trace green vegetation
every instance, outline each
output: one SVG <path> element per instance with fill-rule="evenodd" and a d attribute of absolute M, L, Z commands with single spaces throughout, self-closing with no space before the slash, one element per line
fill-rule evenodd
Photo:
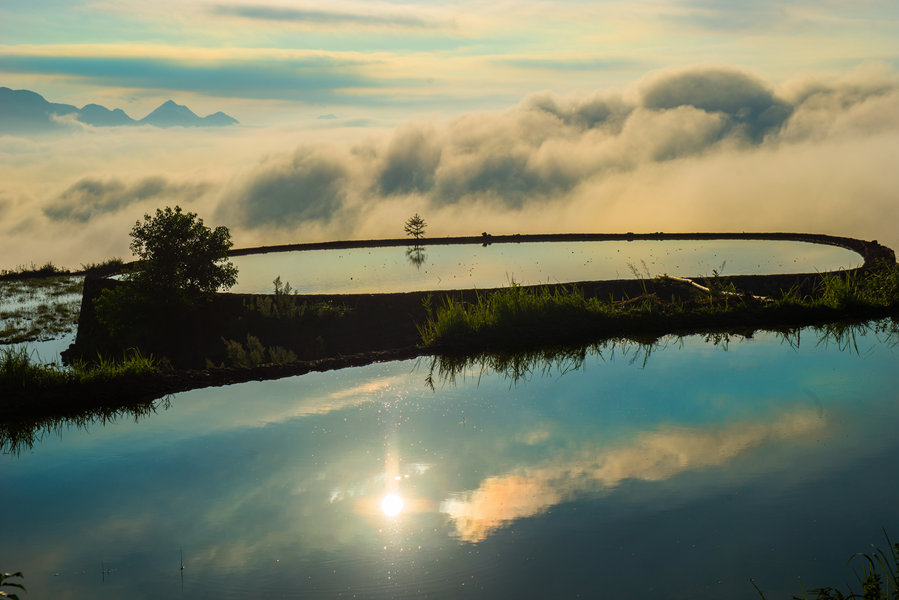
<path fill-rule="evenodd" d="M 124 268 L 125 264 L 120 258 L 112 258 L 98 263 L 81 264 L 81 270 L 75 271 L 58 267 L 50 261 L 39 267 L 34 264 L 27 265 L 21 265 L 12 270 L 0 269 L 0 281 L 46 278 L 93 273 L 106 274 L 113 274 L 119 272 Z"/>
<path fill-rule="evenodd" d="M 273 282 L 274 290 L 272 295 L 256 296 L 244 302 L 244 306 L 247 311 L 256 313 L 266 318 L 281 319 L 294 319 L 336 317 L 340 317 L 347 313 L 349 309 L 342 305 L 335 305 L 329 302 L 298 302 L 297 293 L 288 282 L 282 283 L 279 275 Z"/>
<path fill-rule="evenodd" d="M 304 358 L 313 358 L 322 346 L 322 340 L 318 333 L 322 324 L 341 318 L 351 310 L 345 305 L 322 301 L 318 302 L 301 301 L 289 282 L 283 283 L 279 275 L 273 282 L 274 288 L 273 295 L 253 296 L 243 301 L 243 311 L 226 328 L 238 332 L 241 337 L 245 334 L 246 343 L 231 339 L 221 338 L 227 358 L 220 366 L 254 367 L 264 364 L 279 364 L 295 362 L 299 359 L 297 352 L 302 351 Z M 216 366 L 216 362 L 206 359 L 206 367 Z M 294 349 L 284 347 L 289 345 Z"/>
<path fill-rule="evenodd" d="M 126 352 L 121 361 L 99 356 L 93 362 L 79 361 L 68 367 L 52 364 L 43 364 L 34 360 L 25 347 L 0 349 L 0 388 L 4 402 L 13 400 L 24 391 L 41 391 L 109 381 L 126 376 L 159 372 L 159 366 L 153 356 L 144 356 L 136 349 Z"/>
<path fill-rule="evenodd" d="M 435 311 L 430 310 L 426 324 L 419 330 L 424 344 L 449 343 L 477 338 L 486 347 L 502 341 L 514 345 L 532 340 L 535 335 L 545 339 L 586 319 L 601 318 L 614 310 L 614 306 L 594 298 L 586 298 L 580 289 L 572 286 L 525 288 L 513 282 L 512 286 L 499 291 L 478 296 L 475 303 L 466 303 L 447 297 Z M 645 309 L 652 309 L 649 303 Z"/>
<path fill-rule="evenodd" d="M 644 293 L 634 298 L 602 300 L 596 297 L 588 297 L 576 286 L 543 286 L 526 288 L 514 283 L 508 288 L 477 296 L 473 303 L 448 297 L 435 309 L 426 303 L 428 318 L 419 331 L 423 345 L 450 348 L 526 347 L 535 345 L 560 343 L 581 337 L 599 336 L 610 337 L 627 333 L 652 334 L 684 328 L 727 326 L 756 323 L 788 316 L 807 309 L 829 320 L 855 316 L 881 316 L 884 311 L 895 311 L 899 304 L 899 265 L 882 263 L 875 269 L 822 275 L 814 292 L 802 297 L 795 289 L 786 291 L 778 298 L 765 298 L 739 293 L 732 285 L 714 281 L 706 289 L 689 281 L 668 301 L 662 301 L 650 284 L 657 284 L 669 291 L 676 282 L 664 277 L 643 282 Z"/>
<path fill-rule="evenodd" d="M 10 581 L 12 579 L 20 579 L 24 577 L 21 572 L 11 573 L 7 573 L 0 571 L 0 588 L 6 587 L 9 588 L 14 588 L 26 591 L 25 586 L 21 583 Z M 7 592 L 0 589 L 0 597 L 6 598 L 10 598 L 14 600 L 19 600 L 19 596 L 15 593 Z"/>
<path fill-rule="evenodd" d="M 49 261 L 39 268 L 34 264 L 27 266 L 21 265 L 12 270 L 0 269 L 0 280 L 8 280 L 37 278 L 57 276 L 71 274 L 68 270 L 58 268 Z"/>
<path fill-rule="evenodd" d="M 793 596 L 793 600 L 848 600 L 852 599 L 873 600 L 899 600 L 899 543 L 892 543 L 888 534 L 884 531 L 887 543 L 887 551 L 875 546 L 871 553 L 855 553 L 846 563 L 861 562 L 862 572 L 858 577 L 861 592 L 854 592 L 851 586 L 847 586 L 847 594 L 834 587 L 826 587 L 809 590 L 802 589 L 802 596 Z M 762 599 L 767 599 L 754 580 L 750 580 Z"/>
<path fill-rule="evenodd" d="M 98 263 L 93 263 L 81 264 L 81 273 L 87 274 L 110 275 L 120 273 L 125 270 L 125 262 L 120 258 L 115 257 Z"/>
<path fill-rule="evenodd" d="M 157 209 L 155 217 L 145 213 L 143 221 L 137 221 L 131 231 L 131 250 L 139 259 L 124 275 L 125 284 L 105 289 L 95 301 L 97 319 L 120 344 L 147 346 L 159 341 L 169 332 L 184 325 L 172 316 L 195 310 L 210 302 L 217 290 L 230 288 L 236 281 L 237 269 L 226 257 L 232 245 L 228 229 L 224 227 L 208 228 L 195 213 L 184 213 L 180 207 Z"/>
<path fill-rule="evenodd" d="M 248 334 L 246 346 L 234 340 L 222 340 L 225 345 L 229 364 L 240 367 L 253 367 L 265 364 L 278 364 L 289 363 L 297 361 L 297 354 L 280 346 L 265 347 L 256 336 Z"/>
<path fill-rule="evenodd" d="M 184 213 L 180 207 L 157 209 L 155 216 L 145 214 L 142 222 L 136 222 L 131 232 L 132 241 L 129 247 L 140 260 L 127 275 L 127 279 L 137 286 L 159 295 L 174 294 L 181 298 L 190 299 L 210 296 L 220 289 L 228 289 L 236 283 L 237 269 L 227 258 L 232 243 L 229 230 L 222 226 L 210 230 L 195 213 Z"/>
<path fill-rule="evenodd" d="M 837 309 L 879 307 L 893 307 L 899 304 L 899 265 L 882 262 L 876 268 L 869 271 L 826 274 L 822 275 L 817 297 L 808 301 L 812 306 L 816 303 Z"/>

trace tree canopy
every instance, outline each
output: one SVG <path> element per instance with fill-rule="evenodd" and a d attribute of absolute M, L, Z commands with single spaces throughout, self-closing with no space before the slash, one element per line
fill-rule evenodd
<path fill-rule="evenodd" d="M 229 230 L 222 225 L 213 229 L 206 227 L 196 213 L 185 212 L 178 206 L 155 210 L 155 215 L 145 214 L 142 221 L 137 221 L 131 231 L 131 250 L 140 259 L 128 279 L 149 291 L 169 291 L 183 297 L 196 297 L 210 295 L 221 289 L 228 289 L 236 283 L 237 269 L 227 258 L 228 250 L 233 246 Z"/>

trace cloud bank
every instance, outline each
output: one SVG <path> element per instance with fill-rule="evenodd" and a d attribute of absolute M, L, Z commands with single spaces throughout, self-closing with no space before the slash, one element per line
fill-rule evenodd
<path fill-rule="evenodd" d="M 68 221 L 84 223 L 97 216 L 118 211 L 128 206 L 148 200 L 155 200 L 171 204 L 180 204 L 206 192 L 209 186 L 202 183 L 179 184 L 171 182 L 159 176 L 142 179 L 133 183 L 127 183 L 116 179 L 100 180 L 93 178 L 82 179 L 63 192 L 55 202 L 44 208 L 45 215 L 53 221 Z"/>
<path fill-rule="evenodd" d="M 501 114 L 465 114 L 439 126 L 432 122 L 409 122 L 384 139 L 359 145 L 341 154 L 303 148 L 303 159 L 283 157 L 277 167 L 268 163 L 247 174 L 240 192 L 223 199 L 220 215 L 246 215 L 243 225 L 290 230 L 304 223 L 326 228 L 345 211 L 352 211 L 359 225 L 389 205 L 407 205 L 414 209 L 456 216 L 465 213 L 490 215 L 507 225 L 500 230 L 539 229 L 542 219 L 527 227 L 527 221 L 541 210 L 581 210 L 592 218 L 578 220 L 576 229 L 825 229 L 838 232 L 838 211 L 855 206 L 848 198 L 864 189 L 876 210 L 891 210 L 883 203 L 894 175 L 872 173 L 889 161 L 882 152 L 895 145 L 885 133 L 899 128 L 899 86 L 894 72 L 876 68 L 839 81 L 805 81 L 779 90 L 753 74 L 725 67 L 701 67 L 651 74 L 628 93 L 568 98 L 546 93 L 529 96 L 520 105 Z M 829 191 L 815 201 L 823 180 L 834 180 L 835 172 L 821 169 L 847 153 L 839 190 L 848 194 L 842 200 Z M 736 217 L 746 217 L 750 206 L 769 218 L 709 219 L 732 211 Z M 642 220 L 649 212 L 670 216 L 675 208 L 680 216 L 672 222 Z M 631 204 L 630 219 L 622 213 L 621 202 Z M 594 216 L 615 215 L 613 225 Z M 743 183 L 759 195 L 749 199 Z M 464 233 L 447 226 L 445 233 Z M 843 233 L 867 235 L 857 230 Z M 690 191 L 687 180 L 696 182 Z"/>
<path fill-rule="evenodd" d="M 57 142 L 68 153 L 62 171 L 54 174 L 57 190 L 48 185 L 47 171 L 31 165 L 11 173 L 4 192 L 7 232 L 39 233 L 42 224 L 82 222 L 85 234 L 96 224 L 132 223 L 145 209 L 182 202 L 212 222 L 230 227 L 237 246 L 346 238 L 402 236 L 402 222 L 415 211 L 427 218 L 431 235 L 581 231 L 809 231 L 861 237 L 899 246 L 892 223 L 899 222 L 895 190 L 899 188 L 899 78 L 893 69 L 875 64 L 837 78 L 807 77 L 775 85 L 755 74 L 729 67 L 704 66 L 650 73 L 628 90 L 573 96 L 536 92 L 502 113 L 465 113 L 449 119 L 412 120 L 392 130 L 351 131 L 335 121 L 313 120 L 316 128 L 180 134 L 188 142 L 184 151 L 160 136 L 140 140 L 147 152 L 139 159 L 127 157 L 128 133 L 115 138 L 123 156 L 106 151 L 103 162 L 75 174 L 89 159 L 77 153 L 80 136 Z M 54 156 L 53 141 L 41 145 L 0 138 L 0 152 L 11 169 L 26 156 Z M 89 131 L 83 134 L 85 143 L 105 144 Z M 127 225 L 116 244 L 127 249 Z"/>

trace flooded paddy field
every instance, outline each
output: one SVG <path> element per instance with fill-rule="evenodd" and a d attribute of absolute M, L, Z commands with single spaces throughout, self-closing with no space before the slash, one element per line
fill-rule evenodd
<path fill-rule="evenodd" d="M 425 358 L 182 393 L 160 402 L 155 415 L 48 432 L 39 443 L 0 455 L 4 489 L 0 504 L 5 520 L 0 562 L 5 570 L 23 570 L 31 598 L 450 597 L 519 597 L 759 598 L 748 579 L 752 577 L 769 598 L 785 598 L 809 588 L 856 581 L 846 558 L 883 542 L 881 527 L 899 536 L 897 460 L 899 419 L 896 322 L 885 321 L 865 327 L 760 334 L 751 339 L 667 338 L 653 347 L 614 341 L 550 360 L 517 362 L 517 370 L 497 372 L 478 363 L 434 363 Z"/>
<path fill-rule="evenodd" d="M 0 280 L 0 351 L 25 346 L 37 362 L 50 363 L 60 363 L 60 353 L 74 341 L 81 302 L 84 277 L 77 275 L 61 275 L 57 276 Z"/>
<path fill-rule="evenodd" d="M 693 277 L 719 275 L 806 273 L 855 268 L 862 264 L 862 257 L 842 247 L 791 241 L 701 240 L 668 240 L 661 241 L 528 242 L 481 245 L 447 245 L 292 251 L 236 256 L 232 260 L 239 270 L 238 283 L 231 291 L 247 293 L 272 293 L 272 280 L 278 276 L 303 294 L 402 292 L 470 288 L 490 288 L 506 286 L 513 281 L 524 285 L 619 279 L 650 278 L 663 274 Z"/>

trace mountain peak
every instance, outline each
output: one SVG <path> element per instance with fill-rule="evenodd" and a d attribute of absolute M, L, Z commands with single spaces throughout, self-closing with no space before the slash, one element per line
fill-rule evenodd
<path fill-rule="evenodd" d="M 186 106 L 177 103 L 169 99 L 139 122 L 143 124 L 149 124 L 159 127 L 171 127 L 180 126 L 184 127 L 201 126 L 226 126 L 235 124 L 239 122 L 221 111 L 201 118 Z"/>
<path fill-rule="evenodd" d="M 49 102 L 38 93 L 28 90 L 15 90 L 5 87 L 0 87 L 0 133 L 40 133 L 56 131 L 70 127 L 57 118 L 61 116 L 71 115 L 78 121 L 96 127 L 139 125 L 152 125 L 157 127 L 226 126 L 237 124 L 237 120 L 221 112 L 201 118 L 186 106 L 178 104 L 172 99 L 167 100 L 141 120 L 135 121 L 119 108 L 111 110 L 98 104 L 90 103 L 79 109 L 74 106 Z"/>

